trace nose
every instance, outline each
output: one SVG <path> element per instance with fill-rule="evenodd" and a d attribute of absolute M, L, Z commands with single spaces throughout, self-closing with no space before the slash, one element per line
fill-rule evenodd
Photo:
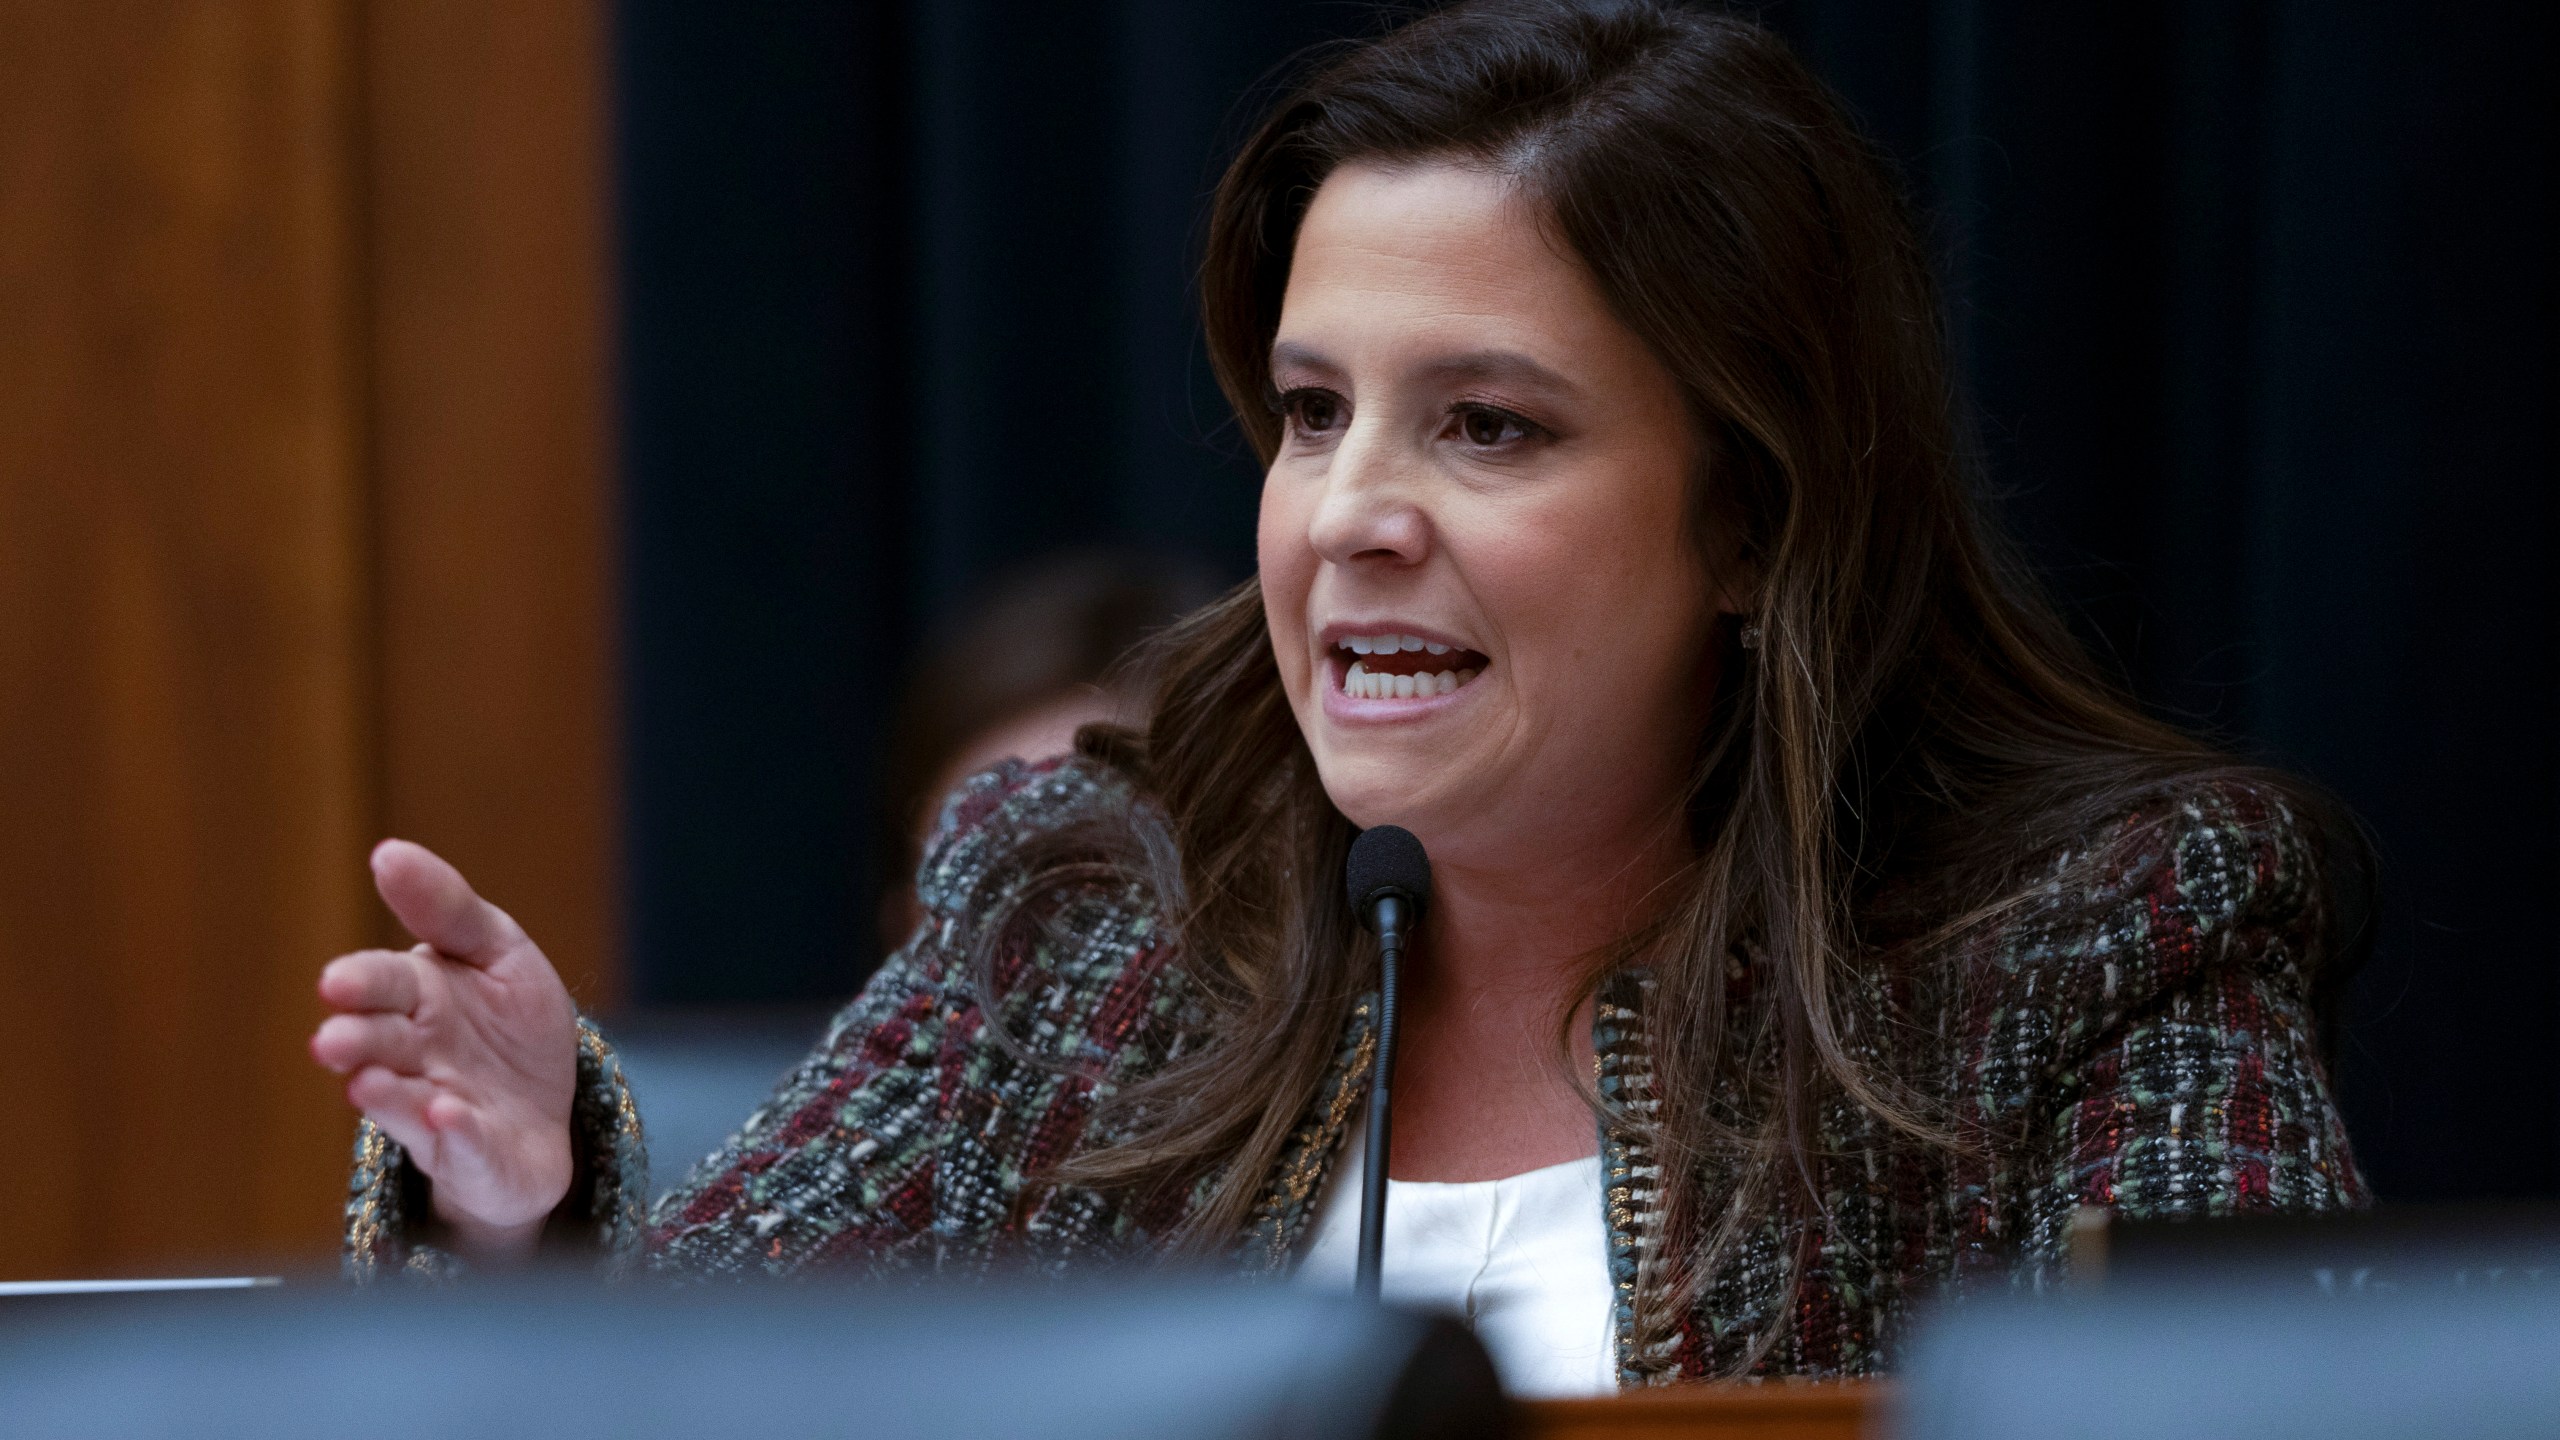
<path fill-rule="evenodd" d="M 1344 437 L 1326 469 L 1323 494 L 1310 519 L 1309 543 L 1321 558 L 1336 565 L 1369 564 L 1409 565 L 1421 562 L 1428 553 L 1431 526 L 1416 493 L 1416 481 L 1401 470 L 1382 435 L 1362 433 L 1358 424 Z"/>

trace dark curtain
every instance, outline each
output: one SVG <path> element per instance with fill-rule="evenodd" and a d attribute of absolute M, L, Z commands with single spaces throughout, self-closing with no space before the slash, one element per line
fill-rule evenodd
<path fill-rule="evenodd" d="M 2097 7 L 2004 0 L 1789 0 L 1760 10 L 1846 98 L 1902 169 L 1944 267 L 1955 344 L 1997 502 L 2094 646 L 2151 705 L 2333 786 L 2374 826 L 2385 864 L 2376 954 L 2347 997 L 2340 1082 L 2364 1162 L 2389 1197 L 2517 1195 L 2560 1192 L 2560 956 L 2545 909 L 2560 852 L 2560 647 L 2550 569 L 2560 532 L 2551 415 L 2560 380 L 2551 19 L 2534 6 L 2233 1 Z M 1274 67 L 1312 43 L 1373 29 L 1376 9 L 1328 0 L 1125 0 L 1079 7 L 958 0 L 733 7 L 627 0 L 620 4 L 631 980 L 645 1003 L 803 999 L 848 993 L 868 966 L 867 817 L 880 724 L 918 635 L 996 573 L 1066 545 L 1127 544 L 1248 571 L 1255 477 L 1204 369 L 1186 288 L 1205 194 Z"/>
<path fill-rule="evenodd" d="M 1797 0 L 1769 14 L 1899 158 L 1933 222 L 1987 467 L 2011 521 L 2098 649 L 2156 706 L 2335 788 L 2375 829 L 2383 861 L 2377 954 L 2347 997 L 2340 1077 L 2353 1134 L 2381 1192 L 2406 1197 L 2548 1194 L 2560 1189 L 2560 1087 L 2546 1061 L 2560 1039 L 2560 950 L 2550 918 L 2560 737 L 2552 401 L 2560 396 L 2552 24 L 2547 7 L 2200 0 L 2157 6 L 2053 5 L 2024 0 Z"/>

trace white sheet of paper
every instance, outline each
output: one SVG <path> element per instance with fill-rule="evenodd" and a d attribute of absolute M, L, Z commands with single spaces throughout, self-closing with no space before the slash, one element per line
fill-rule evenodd
<path fill-rule="evenodd" d="M 0 1297 L 244 1289 L 281 1286 L 281 1277 L 269 1276 L 191 1278 L 28 1281 L 0 1282 Z"/>

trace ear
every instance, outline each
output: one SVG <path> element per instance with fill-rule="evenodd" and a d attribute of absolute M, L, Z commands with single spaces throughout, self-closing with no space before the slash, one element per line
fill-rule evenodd
<path fill-rule="evenodd" d="M 1712 600 L 1719 614 L 1748 618 L 1759 608 L 1758 576 L 1744 567 L 1738 566 L 1720 574 L 1712 593 Z"/>
<path fill-rule="evenodd" d="M 1748 617 L 1760 607 L 1761 569 L 1744 551 L 1739 541 L 1729 541 L 1722 548 L 1722 552 L 1708 556 L 1708 599 L 1716 614 Z"/>
<path fill-rule="evenodd" d="M 1713 484 L 1708 474 L 1698 476 L 1700 510 L 1691 520 L 1707 583 L 1707 598 L 1713 615 L 1747 617 L 1759 607 L 1762 574 L 1744 515 L 1728 493 Z"/>

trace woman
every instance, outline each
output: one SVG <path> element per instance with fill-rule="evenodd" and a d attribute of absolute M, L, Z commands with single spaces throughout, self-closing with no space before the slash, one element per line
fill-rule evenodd
<path fill-rule="evenodd" d="M 927 921 L 772 1100 L 644 1224 L 633 1210 L 640 1148 L 608 1054 L 525 938 L 430 855 L 392 842 L 375 854 L 379 888 L 426 946 L 335 961 L 316 1050 L 367 1114 L 349 1244 L 357 1273 L 522 1254 L 544 1236 L 687 1271 L 1074 1266 L 1142 1253 L 1273 1272 L 1341 1251 L 1343 1170 L 1370 1054 L 1373 956 L 1340 897 L 1341 862 L 1358 826 L 1403 824 L 1429 848 L 1436 891 L 1405 996 L 1389 1211 L 1492 1215 L 1491 1231 L 1390 1235 L 1388 1289 L 1464 1306 L 1517 1389 L 1558 1392 L 1740 1373 L 1859 1374 L 1884 1366 L 1910 1307 L 1969 1278 L 2057 1278 L 2075 1206 L 2149 1215 L 2347 1208 L 2363 1201 L 2318 1055 L 2312 993 L 2342 958 L 2322 857 L 2362 853 L 2299 785 L 2233 764 L 2112 695 L 1982 532 L 1967 496 L 1937 318 L 1916 244 L 1881 168 L 1819 86 L 1759 29 L 1640 0 L 1455 6 L 1332 61 L 1278 106 L 1217 192 L 1202 288 L 1212 356 L 1267 464 L 1257 578 L 1157 644 L 1144 729 L 1087 729 L 1072 762 L 979 775 L 952 800 L 922 872 Z"/>

